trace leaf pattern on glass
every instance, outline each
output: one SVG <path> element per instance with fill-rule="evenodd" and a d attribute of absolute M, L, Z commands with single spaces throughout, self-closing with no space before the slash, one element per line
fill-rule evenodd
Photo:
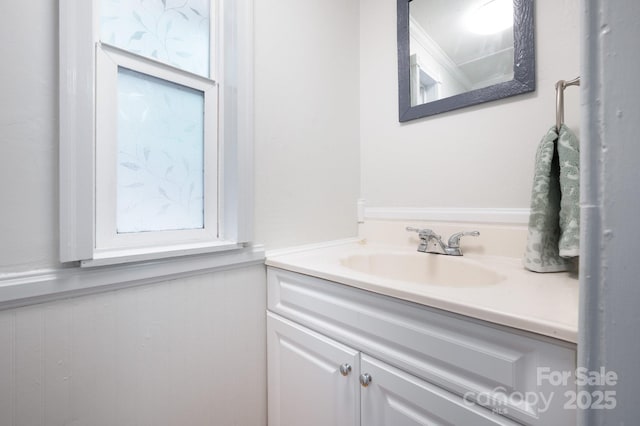
<path fill-rule="evenodd" d="M 209 77 L 210 40 L 209 23 L 210 9 L 209 0 L 184 0 L 178 4 L 164 0 L 125 1 L 115 0 L 102 0 L 100 14 L 100 40 L 135 53 L 162 61 L 190 72 Z"/>
<path fill-rule="evenodd" d="M 138 188 L 144 186 L 144 183 L 140 182 L 136 182 L 134 183 L 123 185 L 124 188 Z"/>
<path fill-rule="evenodd" d="M 144 31 L 136 31 L 135 33 L 130 36 L 129 41 L 130 42 L 134 40 L 139 40 L 148 32 Z"/>
<path fill-rule="evenodd" d="M 139 14 L 134 10 L 132 13 L 132 15 L 137 22 L 141 25 L 144 25 L 141 18 Z"/>
<path fill-rule="evenodd" d="M 162 187 L 158 187 L 158 191 L 164 198 L 169 199 L 169 197 L 166 192 Z"/>
<path fill-rule="evenodd" d="M 126 69 L 122 67 L 118 73 L 118 121 L 117 228 L 119 233 L 179 229 L 198 229 L 204 226 L 204 183 L 204 98 L 201 92 Z"/>
<path fill-rule="evenodd" d="M 137 171 L 140 170 L 140 166 L 138 164 L 130 162 L 121 162 L 120 164 L 125 167 L 131 170 Z"/>
<path fill-rule="evenodd" d="M 180 11 L 176 11 L 178 14 L 186 20 L 188 21 L 189 19 L 186 14 Z"/>

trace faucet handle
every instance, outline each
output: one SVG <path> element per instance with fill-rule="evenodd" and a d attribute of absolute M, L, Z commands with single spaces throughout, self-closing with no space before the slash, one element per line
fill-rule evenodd
<path fill-rule="evenodd" d="M 408 226 L 406 227 L 406 231 L 413 232 L 421 233 L 421 229 Z"/>
<path fill-rule="evenodd" d="M 466 231 L 462 232 L 459 232 L 452 235 L 450 237 L 448 241 L 448 246 L 451 248 L 459 248 L 460 241 L 461 237 L 466 236 L 479 236 L 481 232 L 477 231 Z"/>
<path fill-rule="evenodd" d="M 419 238 L 424 239 L 425 239 L 432 236 L 439 239 L 441 237 L 432 230 L 430 229 L 421 229 L 408 226 L 407 225 L 406 230 L 410 232 L 416 232 L 419 234 Z"/>

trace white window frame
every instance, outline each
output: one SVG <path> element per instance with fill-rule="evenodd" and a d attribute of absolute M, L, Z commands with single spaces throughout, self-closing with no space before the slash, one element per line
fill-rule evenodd
<path fill-rule="evenodd" d="M 98 13 L 100 0 L 60 0 L 60 258 L 62 262 L 80 261 L 82 266 L 96 266 L 243 248 L 252 240 L 253 204 L 252 153 L 253 139 L 253 89 L 252 0 L 212 0 L 211 50 L 217 53 L 211 63 L 211 75 L 217 78 L 217 87 L 211 81 L 157 62 L 99 43 Z M 108 177 L 111 172 L 115 178 L 114 150 L 105 153 L 97 138 L 114 136 L 99 132 L 114 126 L 103 125 L 114 119 L 103 113 L 115 107 L 104 102 L 104 90 L 113 90 L 114 64 L 119 64 L 127 68 L 209 92 L 205 97 L 205 108 L 217 110 L 217 155 L 206 155 L 210 164 L 205 164 L 205 174 L 216 169 L 215 176 L 205 176 L 205 230 L 151 232 L 133 236 L 115 234 L 115 200 L 101 196 L 115 197 L 114 178 Z M 210 128 L 207 137 L 210 150 L 212 133 Z"/>
<path fill-rule="evenodd" d="M 98 43 L 96 50 L 97 77 L 96 86 L 96 96 L 99 101 L 96 106 L 96 246 L 99 251 L 107 251 L 127 247 L 164 246 L 178 241 L 205 242 L 213 242 L 218 240 L 218 188 L 217 87 L 214 81 L 127 52 L 103 43 Z M 200 229 L 126 233 L 118 233 L 116 228 L 117 166 L 118 155 L 117 144 L 112 143 L 117 139 L 117 97 L 112 95 L 117 92 L 118 67 L 127 69 L 196 90 L 204 94 L 204 227 Z"/>

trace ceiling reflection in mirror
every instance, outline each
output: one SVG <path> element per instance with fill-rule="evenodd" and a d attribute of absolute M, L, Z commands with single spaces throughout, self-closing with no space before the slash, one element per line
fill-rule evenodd
<path fill-rule="evenodd" d="M 409 5 L 409 38 L 411 107 L 512 80 L 514 76 L 514 59 L 513 0 L 412 0 Z"/>

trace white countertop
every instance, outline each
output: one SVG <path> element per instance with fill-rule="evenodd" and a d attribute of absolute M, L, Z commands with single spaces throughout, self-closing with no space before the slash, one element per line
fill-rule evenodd
<path fill-rule="evenodd" d="M 364 240 L 353 240 L 345 242 L 338 242 L 317 248 L 310 248 L 267 254 L 267 265 L 321 278 L 381 294 L 487 321 L 556 338 L 570 342 L 577 343 L 578 319 L 578 278 L 567 273 L 539 274 L 525 270 L 519 258 L 471 253 L 457 259 L 462 262 L 483 267 L 497 273 L 501 278 L 489 285 L 478 285 L 452 286 L 405 280 L 396 280 L 358 271 L 346 266 L 344 260 L 350 256 L 389 253 L 404 256 L 415 256 L 415 249 L 402 245 L 388 245 L 376 243 L 368 243 Z M 452 257 L 421 253 L 425 262 L 438 262 L 437 258 Z M 449 265 L 458 260 L 448 259 Z"/>

